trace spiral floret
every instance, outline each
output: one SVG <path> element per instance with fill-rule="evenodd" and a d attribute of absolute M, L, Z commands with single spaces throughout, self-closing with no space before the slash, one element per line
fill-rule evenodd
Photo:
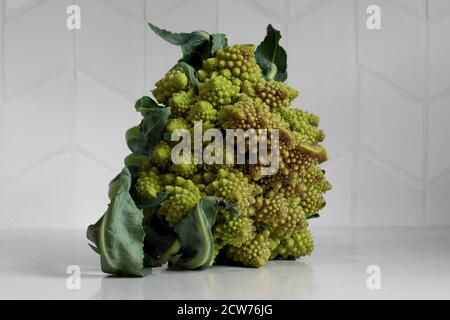
<path fill-rule="evenodd" d="M 290 104 L 294 97 L 296 97 L 299 93 L 295 94 L 295 89 L 291 88 L 283 83 L 272 80 L 269 81 L 261 80 L 256 83 L 255 88 L 255 93 L 258 98 L 264 103 L 268 105 L 273 111 L 281 111 L 289 107 Z"/>
<path fill-rule="evenodd" d="M 291 130 L 295 132 L 295 138 L 298 143 L 305 143 L 316 144 L 323 141 L 325 137 L 325 133 L 321 130 L 317 128 L 320 120 L 318 116 L 314 115 L 302 110 L 296 109 L 288 109 L 282 112 L 282 116 L 285 121 L 289 123 Z"/>
<path fill-rule="evenodd" d="M 154 168 L 149 171 L 142 171 L 136 183 L 136 190 L 139 196 L 143 199 L 156 197 L 157 194 L 162 191 L 163 188 L 160 182 L 159 174 Z"/>
<path fill-rule="evenodd" d="M 154 149 L 151 156 L 151 159 L 159 169 L 165 170 L 166 169 L 170 166 L 172 162 L 171 159 L 171 148 L 167 142 L 163 141 L 161 141 Z"/>
<path fill-rule="evenodd" d="M 226 244 L 238 247 L 247 242 L 255 237 L 255 233 L 256 229 L 251 218 L 241 215 L 234 217 L 227 214 L 223 219 L 223 220 L 217 223 L 214 229 L 214 236 L 220 241 Z"/>
<path fill-rule="evenodd" d="M 251 82 L 255 82 L 262 78 L 261 71 L 256 61 L 254 53 L 255 47 L 252 45 L 236 45 L 228 47 L 223 50 L 219 50 L 216 55 L 216 61 L 214 64 L 214 68 L 221 70 L 228 70 L 232 76 L 241 80 L 242 81 L 246 80 Z"/>
<path fill-rule="evenodd" d="M 307 217 L 313 216 L 319 212 L 326 204 L 323 194 L 331 189 L 330 183 L 325 179 L 324 175 L 324 171 L 318 166 L 314 166 L 299 176 L 299 184 L 302 190 L 300 197 L 301 201 L 301 205 Z"/>
<path fill-rule="evenodd" d="M 188 121 L 192 122 L 201 121 L 207 124 L 214 124 L 217 118 L 217 111 L 209 102 L 205 101 L 198 101 L 189 111 L 188 117 Z"/>
<path fill-rule="evenodd" d="M 307 228 L 303 228 L 298 232 L 280 241 L 279 245 L 275 248 L 271 258 L 293 259 L 297 259 L 301 257 L 310 255 L 314 249 L 314 245 L 311 233 Z"/>
<path fill-rule="evenodd" d="M 269 259 L 271 255 L 271 250 L 273 247 L 273 240 L 271 240 L 267 231 L 262 231 L 264 232 L 258 234 L 251 240 L 245 243 L 239 247 L 233 246 L 227 247 L 227 257 L 232 260 L 241 263 L 245 266 L 252 267 L 260 267 L 264 265 Z"/>
<path fill-rule="evenodd" d="M 179 177 L 175 178 L 175 185 L 169 185 L 165 187 L 165 191 L 169 193 L 170 197 L 162 202 L 158 213 L 166 218 L 166 220 L 171 227 L 176 225 L 189 213 L 199 200 L 201 195 L 200 191 L 196 185 L 190 180 Z"/>
<path fill-rule="evenodd" d="M 222 75 L 219 75 L 208 79 L 204 82 L 199 84 L 199 99 L 209 102 L 213 107 L 230 104 L 234 102 L 239 92 L 240 88 L 232 83 L 232 82 Z"/>
<path fill-rule="evenodd" d="M 220 169 L 217 174 L 216 178 L 213 182 L 206 186 L 205 190 L 207 194 L 223 198 L 233 202 L 243 211 L 247 208 L 255 203 L 255 196 L 262 192 L 261 187 L 249 182 L 242 172 L 232 172 L 222 169 Z"/>
<path fill-rule="evenodd" d="M 195 90 L 191 89 L 188 91 L 184 91 L 173 94 L 168 103 L 171 108 L 171 113 L 172 113 L 174 117 L 186 117 L 191 107 L 195 102 L 195 96 L 194 91 Z"/>
<path fill-rule="evenodd" d="M 172 70 L 168 72 L 164 78 L 160 80 L 156 83 L 156 88 L 152 92 L 155 97 L 159 103 L 166 104 L 168 100 L 174 93 L 185 90 L 188 86 L 188 80 L 186 75 L 180 70 L 176 69 L 172 69 Z"/>

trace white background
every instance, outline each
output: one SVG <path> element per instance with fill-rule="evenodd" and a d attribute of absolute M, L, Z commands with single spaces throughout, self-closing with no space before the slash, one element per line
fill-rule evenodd
<path fill-rule="evenodd" d="M 124 138 L 125 130 L 140 121 L 133 107 L 134 101 L 151 90 L 154 84 L 178 60 L 179 49 L 163 42 L 147 28 L 146 20 L 174 31 L 191 31 L 197 29 L 226 33 L 231 43 L 258 43 L 263 39 L 268 22 L 281 29 L 288 56 L 289 83 L 302 93 L 294 105 L 320 115 L 331 160 L 324 166 L 335 189 L 327 194 L 328 205 L 314 225 L 450 225 L 450 33 L 450 0 L 307 0 L 277 1 L 193 0 L 189 1 L 97 0 L 2 0 L 1 4 L 0 43 L 0 228 L 84 228 L 102 214 L 107 204 L 107 184 L 122 167 L 122 159 L 128 153 Z M 366 8 L 371 4 L 380 5 L 382 12 L 382 31 L 369 31 L 366 27 Z M 66 30 L 66 7 L 74 2 L 81 7 L 82 30 L 73 31 Z"/>

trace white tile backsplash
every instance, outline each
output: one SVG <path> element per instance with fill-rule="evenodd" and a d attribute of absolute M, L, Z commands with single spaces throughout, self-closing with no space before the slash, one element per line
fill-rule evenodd
<path fill-rule="evenodd" d="M 402 6 L 410 10 L 414 13 L 418 15 L 422 15 L 422 5 L 423 1 L 421 0 L 393 0 L 395 1 Z"/>
<path fill-rule="evenodd" d="M 145 4 L 145 0 L 134 0 L 130 1 L 116 0 L 108 0 L 104 2 L 106 5 L 119 10 L 119 12 L 127 13 L 132 15 L 137 18 L 141 21 L 145 14 L 144 12 Z"/>
<path fill-rule="evenodd" d="M 126 130 L 140 123 L 140 118 L 134 109 L 134 99 L 127 99 L 117 94 L 108 88 L 98 83 L 83 73 L 79 73 L 77 78 L 76 113 L 76 140 L 77 144 L 106 163 L 112 169 L 119 172 L 123 166 L 123 158 L 130 153 L 126 144 L 125 135 Z"/>
<path fill-rule="evenodd" d="M 446 174 L 446 175 L 431 185 L 429 189 L 428 199 L 429 201 L 429 214 L 427 222 L 431 225 L 435 225 L 450 224 L 450 199 L 449 195 L 450 185 L 450 174 Z"/>
<path fill-rule="evenodd" d="M 352 224 L 351 200 L 352 202 L 352 158 L 350 152 L 336 159 L 331 160 L 323 165 L 323 167 L 326 171 L 326 175 L 329 180 L 333 182 L 333 189 L 329 191 L 325 194 L 326 202 L 326 206 L 320 213 L 320 218 L 311 220 L 310 224 L 314 226 L 325 225 L 338 225 L 340 226 Z"/>
<path fill-rule="evenodd" d="M 423 141 L 424 131 L 422 119 L 423 108 L 419 103 L 404 96 L 399 92 L 390 88 L 372 75 L 362 73 L 360 83 L 361 87 L 360 109 L 361 107 L 361 130 L 360 135 L 362 144 L 378 154 L 394 163 L 401 168 L 420 178 L 422 177 L 423 169 Z"/>
<path fill-rule="evenodd" d="M 288 45 L 288 66 L 289 82 L 298 88 L 302 92 L 320 86 L 320 83 L 338 71 L 349 68 L 354 62 L 354 44 L 353 1 L 346 0 L 338 1 L 333 0 L 329 2 L 318 9 L 313 11 L 309 14 L 294 21 L 290 24 L 287 31 Z"/>
<path fill-rule="evenodd" d="M 179 59 L 180 51 L 153 34 L 146 25 L 148 21 L 177 32 L 199 29 L 227 33 L 230 43 L 258 43 L 264 37 L 267 24 L 271 23 L 282 31 L 282 42 L 288 53 L 289 83 L 302 93 L 293 106 L 317 113 L 321 118 L 321 126 L 326 132 L 330 160 L 323 165 L 334 190 L 326 194 L 327 206 L 311 225 L 392 225 L 449 224 L 450 156 L 446 146 L 450 144 L 450 0 L 199 0 L 89 0 L 4 0 L 0 16 L 3 36 L 0 40 L 0 80 L 0 164 L 0 228 L 81 228 L 96 220 L 106 208 L 108 183 L 123 166 L 123 158 L 128 152 L 124 137 L 126 129 L 139 123 L 139 117 L 133 109 L 135 100 L 144 94 L 149 94 L 153 85 Z M 67 5 L 73 2 L 81 7 L 82 30 L 68 31 L 65 26 Z M 371 3 L 381 7 L 382 31 L 369 31 L 366 27 L 366 8 Z"/>
<path fill-rule="evenodd" d="M 198 0 L 194 1 L 184 1 L 173 3 L 170 1 L 148 1 L 146 8 L 149 20 L 160 27 L 175 32 L 182 32 L 198 30 L 206 30 L 212 33 L 217 31 L 216 1 L 204 0 Z M 147 49 L 146 74 L 146 84 L 150 87 L 146 87 L 146 91 L 150 91 L 153 87 L 155 82 L 162 78 L 169 69 L 173 67 L 181 56 L 181 52 L 180 48 L 168 43 L 152 32 L 150 28 L 146 28 Z M 153 18 L 154 9 L 158 12 L 166 12 L 164 15 Z"/>
<path fill-rule="evenodd" d="M 358 39 L 359 61 L 362 65 L 366 67 L 416 96 L 423 97 L 425 93 L 424 73 L 422 69 L 423 61 L 421 46 L 421 29 L 419 21 L 415 20 L 393 7 L 388 0 L 362 0 L 358 2 Z M 378 5 L 381 10 L 381 30 L 369 30 L 366 25 L 367 14 L 365 9 L 370 5 Z"/>
<path fill-rule="evenodd" d="M 12 14 L 20 14 L 21 11 L 25 11 L 34 5 L 35 5 L 41 0 L 4 0 L 5 11 L 5 15 L 9 18 Z"/>
<path fill-rule="evenodd" d="M 289 12 L 291 16 L 303 15 L 311 11 L 314 7 L 322 5 L 328 1 L 329 0 L 306 0 L 302 1 L 294 0 L 289 0 L 288 3 Z"/>
<path fill-rule="evenodd" d="M 92 223 L 94 218 L 106 210 L 105 205 L 109 202 L 108 195 L 108 184 L 104 182 L 112 180 L 118 173 L 106 168 L 97 162 L 93 161 L 89 156 L 81 153 L 76 153 L 74 157 L 76 204 L 75 227 L 79 228 L 83 228 Z"/>
<path fill-rule="evenodd" d="M 411 226 L 420 225 L 423 221 L 423 192 L 420 188 L 404 178 L 397 173 L 385 167 L 380 163 L 371 159 L 364 155 L 360 155 L 357 167 L 357 187 L 358 189 L 356 203 L 356 219 L 358 225 L 404 225 Z"/>
<path fill-rule="evenodd" d="M 433 178 L 438 176 L 446 170 L 450 168 L 450 144 L 450 95 L 446 96 L 430 106 L 429 126 L 430 130 L 429 135 L 429 149 L 428 153 L 429 163 L 430 177 Z"/>
<path fill-rule="evenodd" d="M 65 27 L 66 13 L 66 9 L 70 2 L 69 0 L 48 0 L 10 21 L 5 25 L 4 32 L 4 82 L 5 95 L 8 96 L 37 82 L 57 68 L 70 62 L 70 55 L 72 51 L 72 35 Z"/>
<path fill-rule="evenodd" d="M 20 228 L 73 228 L 75 224 L 75 204 L 74 191 L 72 177 L 72 156 L 67 153 L 63 153 L 52 158 L 24 172 L 19 176 L 8 183 L 5 189 L 5 196 L 2 214 L 2 223 L 1 227 Z"/>
<path fill-rule="evenodd" d="M 327 148 L 331 159 L 351 150 L 351 147 L 354 142 L 355 103 L 354 99 L 355 87 L 356 68 L 349 68 L 349 69 L 338 72 L 323 80 L 314 88 L 300 91 L 300 96 L 294 101 L 293 106 L 316 114 L 321 117 L 320 126 L 326 133 L 326 137 L 324 144 Z"/>
<path fill-rule="evenodd" d="M 429 32 L 430 41 L 429 46 L 430 82 L 431 94 L 434 95 L 450 88 L 450 16 L 448 16 L 431 25 Z"/>
<path fill-rule="evenodd" d="M 142 95 L 144 82 L 144 56 L 143 44 L 145 41 L 144 32 L 146 27 L 142 20 L 118 13 L 109 6 L 104 5 L 106 1 L 79 0 L 79 6 L 83 9 L 82 30 L 76 31 L 75 40 L 76 51 L 75 56 L 76 62 L 84 69 L 109 83 L 119 89 L 124 91 L 132 96 Z"/>
<path fill-rule="evenodd" d="M 286 1 L 280 0 L 256 0 L 258 1 L 251 0 L 253 3 L 266 9 L 277 14 L 283 14 L 284 10 L 286 6 Z"/>
<path fill-rule="evenodd" d="M 219 15 L 217 20 L 218 30 L 221 33 L 225 33 L 229 40 L 230 44 L 249 43 L 256 43 L 257 44 L 264 39 L 266 32 L 267 25 L 270 23 L 279 30 L 281 26 L 279 19 L 275 19 L 269 12 L 265 12 L 252 6 L 252 2 L 247 1 L 229 0 L 218 0 L 218 9 Z"/>
<path fill-rule="evenodd" d="M 71 144 L 73 120 L 72 116 L 73 100 L 73 79 L 70 72 L 65 71 L 47 79 L 43 82 L 5 101 L 3 106 L 4 122 L 4 152 L 3 156 L 4 164 L 4 179 L 10 179 L 33 166 L 69 148 Z"/>
<path fill-rule="evenodd" d="M 450 13 L 450 1 L 446 0 L 428 0 L 428 14 L 429 18 L 433 21 L 446 16 Z"/>

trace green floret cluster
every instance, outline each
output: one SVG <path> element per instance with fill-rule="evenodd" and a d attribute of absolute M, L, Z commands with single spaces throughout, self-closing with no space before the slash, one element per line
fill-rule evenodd
<path fill-rule="evenodd" d="M 296 108 L 295 99 L 300 93 L 285 83 L 287 77 L 285 52 L 278 44 L 280 33 L 269 25 L 267 38 L 257 47 L 252 45 L 229 45 L 225 36 L 220 34 L 210 35 L 203 31 L 175 34 L 151 25 L 152 30 L 165 39 L 182 47 L 183 57 L 156 85 L 152 92 L 156 101 L 148 97 L 141 98 L 135 109 L 143 115 L 142 123 L 127 133 L 127 141 L 132 153 L 125 162 L 131 181 L 128 191 L 137 209 L 142 212 L 143 244 L 143 268 L 157 266 L 169 262 L 170 266 L 192 269 L 210 266 L 217 262 L 239 264 L 250 267 L 261 267 L 271 259 L 297 259 L 311 254 L 314 247 L 312 236 L 308 228 L 310 218 L 315 218 L 326 203 L 324 194 L 332 188 L 319 164 L 327 160 L 327 152 L 321 144 L 326 135 L 319 127 L 319 116 Z M 236 164 L 236 155 L 232 154 L 233 163 L 224 163 L 227 157 L 226 151 L 214 151 L 213 158 L 222 160 L 222 164 L 195 162 L 195 148 L 183 153 L 183 163 L 174 163 L 171 158 L 178 142 L 172 139 L 174 132 L 182 128 L 193 136 L 195 123 L 202 122 L 203 129 L 216 128 L 223 132 L 228 129 L 254 130 L 259 132 L 277 128 L 279 134 L 279 142 L 269 136 L 257 138 L 259 142 L 267 142 L 268 148 L 279 143 L 272 155 L 278 159 L 279 168 L 270 175 L 261 175 L 261 169 L 268 167 L 261 157 L 256 163 Z M 103 269 L 110 273 L 127 274 L 120 265 Z M 98 231 L 93 224 L 90 235 L 94 236 Z M 204 144 L 201 151 L 205 152 L 209 144 Z"/>
<path fill-rule="evenodd" d="M 190 212 L 200 199 L 200 190 L 191 180 L 187 180 L 178 176 L 174 181 L 174 185 L 169 185 L 165 186 L 165 190 L 170 196 L 162 202 L 158 211 L 159 215 L 163 216 L 171 227 L 176 225 L 184 218 L 186 214 Z"/>
<path fill-rule="evenodd" d="M 185 90 L 188 86 L 188 79 L 186 75 L 181 71 L 177 69 L 173 69 L 167 73 L 165 77 L 156 83 L 156 88 L 152 92 L 155 98 L 160 102 L 164 104 L 168 102 L 169 98 L 173 98 L 172 96 L 176 93 Z"/>

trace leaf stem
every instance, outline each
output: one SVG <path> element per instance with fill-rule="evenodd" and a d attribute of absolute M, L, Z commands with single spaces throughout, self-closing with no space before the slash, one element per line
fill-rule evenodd
<path fill-rule="evenodd" d="M 158 260 L 158 264 L 162 265 L 166 263 L 167 261 L 178 253 L 182 246 L 181 247 L 181 242 L 179 238 L 177 238 L 165 252 L 160 256 Z"/>

